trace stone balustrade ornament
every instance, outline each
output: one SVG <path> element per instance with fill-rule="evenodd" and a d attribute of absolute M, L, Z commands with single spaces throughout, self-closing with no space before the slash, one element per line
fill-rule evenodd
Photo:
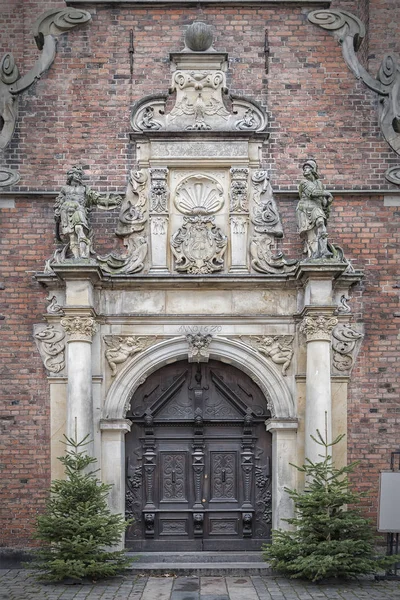
<path fill-rule="evenodd" d="M 93 317 L 72 316 L 62 318 L 60 322 L 62 327 L 63 327 L 69 336 L 69 341 L 80 341 L 91 342 L 94 335 L 98 329 L 98 325 Z"/>
<path fill-rule="evenodd" d="M 400 65 L 399 58 L 393 53 L 386 54 L 383 59 L 376 78 L 372 77 L 358 60 L 357 53 L 366 34 L 365 26 L 361 20 L 353 14 L 343 10 L 326 9 L 328 10 L 317 10 L 309 13 L 308 18 L 310 22 L 322 28 L 333 32 L 342 47 L 343 56 L 346 63 L 357 79 L 361 79 L 368 88 L 377 93 L 380 98 L 378 105 L 380 126 L 384 137 L 391 148 L 400 156 L 400 96 L 399 92 L 400 80 Z M 396 185 L 400 185 L 400 165 L 395 165 L 386 171 L 385 176 L 388 181 Z"/>
<path fill-rule="evenodd" d="M 316 316 L 306 316 L 300 324 L 300 332 L 304 334 L 307 342 L 316 341 L 331 341 L 331 334 L 333 329 L 338 323 L 338 319 L 335 317 L 326 317 L 322 315 Z"/>

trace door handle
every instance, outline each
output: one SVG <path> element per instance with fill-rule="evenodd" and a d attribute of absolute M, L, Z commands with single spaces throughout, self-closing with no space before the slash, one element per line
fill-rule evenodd
<path fill-rule="evenodd" d="M 172 483 L 175 484 L 176 480 L 175 482 L 175 470 L 172 470 L 171 479 L 172 479 Z"/>
<path fill-rule="evenodd" d="M 226 479 L 226 470 L 224 469 L 222 469 L 222 482 L 225 483 Z"/>

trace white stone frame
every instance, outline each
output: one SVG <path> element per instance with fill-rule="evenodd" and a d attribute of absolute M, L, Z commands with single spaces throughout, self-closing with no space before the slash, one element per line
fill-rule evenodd
<path fill-rule="evenodd" d="M 295 469 L 289 469 L 289 461 L 295 461 L 297 449 L 297 421 L 294 401 L 288 385 L 279 371 L 255 350 L 240 342 L 226 338 L 215 337 L 209 346 L 210 358 L 231 364 L 249 375 L 265 394 L 271 398 L 274 417 L 266 422 L 267 430 L 271 431 L 273 440 L 272 464 L 273 474 L 273 527 L 288 528 L 283 519 L 292 516 L 292 506 L 284 492 L 284 487 L 295 487 Z M 101 446 L 102 450 L 102 479 L 105 483 L 114 484 L 109 497 L 110 507 L 114 512 L 125 513 L 125 454 L 124 435 L 130 428 L 130 422 L 125 419 L 126 409 L 135 390 L 151 373 L 172 362 L 187 359 L 188 353 L 188 344 L 183 336 L 166 340 L 152 346 L 130 361 L 119 374 L 109 389 L 105 402 L 100 426 L 102 434 Z"/>

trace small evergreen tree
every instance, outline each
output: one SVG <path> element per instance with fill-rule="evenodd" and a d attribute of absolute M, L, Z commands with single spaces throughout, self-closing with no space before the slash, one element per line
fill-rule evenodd
<path fill-rule="evenodd" d="M 328 448 L 338 443 L 345 435 L 341 435 L 329 445 L 317 429 L 317 437 L 310 437 L 324 449 L 321 461 L 314 463 L 306 458 L 306 464 L 301 467 L 292 465 L 305 475 L 307 488 L 304 492 L 286 489 L 294 503 L 295 517 L 285 520 L 295 527 L 293 531 L 273 531 L 272 544 L 263 546 L 264 557 L 272 567 L 292 578 L 303 578 L 315 581 L 325 578 L 346 578 L 374 572 L 396 562 L 396 557 L 376 557 L 374 549 L 376 540 L 370 520 L 363 517 L 357 505 L 364 494 L 354 492 L 349 489 L 347 477 L 359 463 L 354 463 L 341 468 L 334 468 Z"/>
<path fill-rule="evenodd" d="M 84 448 L 89 443 L 87 435 L 81 442 L 65 437 L 66 455 L 58 458 L 64 466 L 66 480 L 54 480 L 50 488 L 51 496 L 47 503 L 45 514 L 38 517 L 35 537 L 43 542 L 42 546 L 35 554 L 35 560 L 28 566 L 39 570 L 38 579 L 53 581 L 60 581 L 66 578 L 80 579 L 89 578 L 94 580 L 113 576 L 124 570 L 132 561 L 125 556 L 124 551 L 113 551 L 109 548 L 118 543 L 128 523 L 122 515 L 112 514 L 108 508 L 106 499 L 111 487 L 99 481 L 95 475 L 96 471 L 89 471 L 87 467 L 96 462 L 95 458 L 89 456 Z"/>

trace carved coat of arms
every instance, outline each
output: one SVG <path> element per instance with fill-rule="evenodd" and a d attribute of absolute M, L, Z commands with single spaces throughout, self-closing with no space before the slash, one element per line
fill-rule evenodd
<path fill-rule="evenodd" d="M 205 274 L 222 270 L 224 265 L 223 258 L 227 244 L 227 238 L 216 225 L 214 217 L 206 215 L 200 215 L 198 216 L 185 216 L 183 220 L 183 224 L 172 237 L 171 242 L 171 248 L 176 260 L 176 270 L 196 274 Z"/>

